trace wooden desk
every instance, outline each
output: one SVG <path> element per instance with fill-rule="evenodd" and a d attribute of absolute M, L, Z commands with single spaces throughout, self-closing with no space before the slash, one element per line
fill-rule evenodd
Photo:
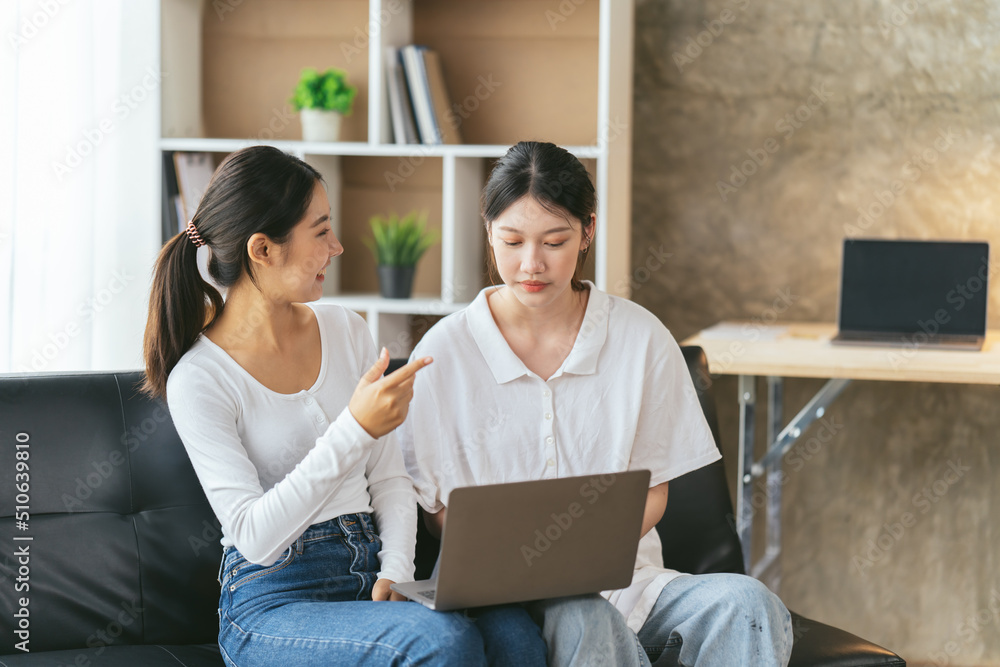
<path fill-rule="evenodd" d="M 782 458 L 812 423 L 824 415 L 828 407 L 852 380 L 909 381 L 978 384 L 1000 384 L 1000 331 L 991 330 L 981 351 L 943 350 L 921 347 L 927 339 L 918 335 L 897 346 L 834 345 L 830 341 L 837 331 L 834 323 L 796 323 L 785 325 L 767 325 L 743 322 L 722 322 L 680 343 L 702 347 L 707 355 L 710 373 L 717 375 L 737 375 L 740 412 L 736 513 L 734 524 L 743 545 L 746 571 L 757 578 L 767 577 L 773 589 L 780 585 Z M 783 425 L 782 404 L 783 377 L 824 378 L 829 380 L 788 424 Z M 766 476 L 766 510 L 767 526 L 765 555 L 757 564 L 751 558 L 751 539 L 756 508 L 753 502 L 753 480 Z M 754 461 L 754 436 L 756 393 L 756 378 L 765 375 L 767 384 L 767 446 L 765 455 Z"/>

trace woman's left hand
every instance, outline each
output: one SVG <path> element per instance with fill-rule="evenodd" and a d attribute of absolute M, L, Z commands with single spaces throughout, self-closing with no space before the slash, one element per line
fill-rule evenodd
<path fill-rule="evenodd" d="M 372 601 L 406 601 L 406 597 L 390 589 L 390 584 L 396 583 L 391 580 L 385 579 L 378 579 L 372 588 Z"/>

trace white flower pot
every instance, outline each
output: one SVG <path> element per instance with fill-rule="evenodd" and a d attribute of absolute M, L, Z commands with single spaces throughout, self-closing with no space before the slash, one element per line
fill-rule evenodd
<path fill-rule="evenodd" d="M 342 116 L 339 112 L 319 109 L 301 109 L 300 118 L 302 126 L 303 141 L 332 142 L 339 141 Z"/>

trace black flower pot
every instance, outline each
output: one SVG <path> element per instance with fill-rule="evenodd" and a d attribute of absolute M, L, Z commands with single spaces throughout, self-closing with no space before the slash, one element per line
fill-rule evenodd
<path fill-rule="evenodd" d="M 383 298 L 404 299 L 410 298 L 415 268 L 414 266 L 398 266 L 380 265 L 377 267 L 379 280 L 380 293 Z"/>

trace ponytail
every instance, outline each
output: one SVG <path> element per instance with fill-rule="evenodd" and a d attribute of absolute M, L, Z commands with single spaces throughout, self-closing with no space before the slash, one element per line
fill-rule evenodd
<path fill-rule="evenodd" d="M 143 347 L 146 370 L 142 391 L 148 395 L 165 399 L 167 378 L 173 368 L 198 337 L 222 313 L 223 299 L 217 289 L 203 279 L 198 267 L 197 248 L 185 233 L 178 233 L 163 247 L 157 259 L 151 291 Z"/>
<path fill-rule="evenodd" d="M 269 146 L 251 146 L 232 153 L 220 164 L 208 185 L 193 218 L 192 238 L 183 232 L 170 239 L 161 251 L 155 267 L 143 347 L 147 375 L 140 389 L 151 396 L 165 398 L 167 378 L 180 359 L 203 332 L 215 322 L 222 313 L 224 302 L 218 290 L 202 278 L 198 265 L 195 239 L 211 249 L 208 272 L 215 284 L 227 289 L 246 277 L 256 286 L 246 244 L 255 233 L 263 233 L 278 245 L 285 243 L 294 227 L 305 215 L 316 183 L 323 183 L 320 173 L 302 160 Z"/>

